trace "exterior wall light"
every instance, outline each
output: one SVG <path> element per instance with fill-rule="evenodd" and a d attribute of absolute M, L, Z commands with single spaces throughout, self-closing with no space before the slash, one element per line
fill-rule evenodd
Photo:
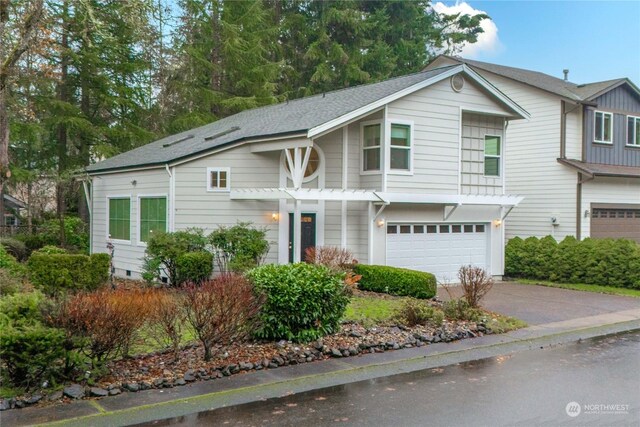
<path fill-rule="evenodd" d="M 493 222 L 494 226 L 496 227 L 500 227 L 502 223 L 502 220 L 500 219 L 495 219 Z"/>
<path fill-rule="evenodd" d="M 276 212 L 272 212 L 271 217 L 272 221 L 274 222 L 278 222 L 279 218 L 279 214 Z"/>
<path fill-rule="evenodd" d="M 385 225 L 385 221 L 384 218 L 382 218 L 377 221 L 377 226 L 379 227 L 383 227 Z"/>

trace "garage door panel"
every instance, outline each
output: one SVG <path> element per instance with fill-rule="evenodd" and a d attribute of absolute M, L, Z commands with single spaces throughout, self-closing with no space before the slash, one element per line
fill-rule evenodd
<path fill-rule="evenodd" d="M 399 233 L 402 224 L 391 224 L 388 229 L 387 240 L 387 265 L 430 272 L 436 275 L 439 281 L 446 281 L 453 282 L 457 281 L 457 273 L 460 266 L 469 264 L 479 266 L 486 269 L 488 265 L 488 233 L 484 232 L 485 224 L 427 224 L 424 228 L 418 227 L 418 232 L 424 229 L 425 233 L 415 232 L 416 226 L 411 227 L 411 233 Z M 403 224 L 403 230 L 407 230 L 407 224 Z"/>
<path fill-rule="evenodd" d="M 634 240 L 640 243 L 640 208 L 636 209 L 635 208 L 610 206 L 606 208 L 593 208 L 591 212 L 591 237 L 596 238 L 624 238 Z"/>

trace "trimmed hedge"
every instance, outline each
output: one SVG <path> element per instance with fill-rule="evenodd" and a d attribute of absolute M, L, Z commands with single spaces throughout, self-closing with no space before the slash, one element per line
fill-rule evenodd
<path fill-rule="evenodd" d="M 200 283 L 210 278 L 213 271 L 213 255 L 208 252 L 189 252 L 179 256 L 176 260 L 176 268 L 179 279 L 179 283 Z"/>
<path fill-rule="evenodd" d="M 27 264 L 30 278 L 33 284 L 40 288 L 47 294 L 51 295 L 63 290 L 94 290 L 107 281 L 109 274 L 110 258 L 108 254 L 77 255 L 73 254 L 46 254 L 34 253 L 29 259 Z"/>
<path fill-rule="evenodd" d="M 387 266 L 358 264 L 354 266 L 354 273 L 362 276 L 359 283 L 359 288 L 363 290 L 385 293 L 400 296 L 409 296 L 422 299 L 433 298 L 436 294 L 437 283 L 434 275 L 430 273 Z"/>
<path fill-rule="evenodd" d="M 580 283 L 640 289 L 640 245 L 632 241 L 624 239 L 586 239 L 581 242 L 570 236 L 558 244 L 550 235 L 541 239 L 530 237 L 524 240 L 517 237 L 508 241 L 505 252 L 505 276 L 550 281 L 565 283 Z"/>
<path fill-rule="evenodd" d="M 338 331 L 339 325 L 349 302 L 348 291 L 342 280 L 342 275 L 335 274 L 323 266 L 302 263 L 281 265 L 264 265 L 248 272 L 247 277 L 254 285 L 258 293 L 264 294 L 265 300 L 260 313 L 261 327 L 254 333 L 258 338 L 279 340 L 284 339 L 302 342 L 310 341 Z"/>

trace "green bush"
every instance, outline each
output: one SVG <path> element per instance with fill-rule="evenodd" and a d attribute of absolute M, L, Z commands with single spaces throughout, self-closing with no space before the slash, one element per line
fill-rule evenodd
<path fill-rule="evenodd" d="M 11 325 L 3 327 L 0 331 L 0 358 L 4 366 L 3 373 L 14 386 L 23 386 L 30 387 L 37 386 L 42 378 L 55 376 L 57 370 L 65 357 L 65 333 L 61 330 L 45 326 L 39 323 L 22 326 Z"/>
<path fill-rule="evenodd" d="M 0 238 L 0 245 L 2 245 L 6 251 L 8 253 L 20 261 L 24 261 L 28 256 L 29 252 L 24 242 L 13 238 Z"/>
<path fill-rule="evenodd" d="M 34 253 L 29 259 L 27 264 L 29 273 L 29 277 L 33 284 L 40 288 L 47 294 L 52 295 L 64 290 L 94 290 L 106 282 L 109 276 L 110 256 L 106 254 L 79 255 L 75 254 L 44 254 Z"/>
<path fill-rule="evenodd" d="M 0 269 L 4 269 L 8 271 L 13 277 L 18 278 L 22 277 L 25 273 L 25 269 L 23 265 L 18 262 L 11 254 L 9 254 L 3 245 L 0 245 Z"/>
<path fill-rule="evenodd" d="M 159 279 L 163 272 L 173 286 L 178 286 L 182 283 L 178 273 L 177 259 L 188 252 L 204 252 L 206 249 L 207 241 L 201 229 L 190 229 L 188 230 L 169 233 L 156 233 L 148 240 L 143 263 L 143 278 L 149 282 L 155 281 Z"/>
<path fill-rule="evenodd" d="M 43 302 L 44 297 L 39 291 L 18 293 L 0 298 L 0 326 L 3 328 L 12 325 L 22 325 L 38 323 L 42 320 L 42 315 L 40 307 Z"/>
<path fill-rule="evenodd" d="M 78 217 L 69 216 L 64 218 L 62 224 L 64 228 L 64 242 L 62 241 L 61 222 L 58 218 L 51 219 L 44 222 L 39 228 L 39 235 L 41 240 L 42 246 L 46 245 L 61 246 L 72 248 L 81 252 L 88 253 L 89 247 L 89 235 L 87 225 Z"/>
<path fill-rule="evenodd" d="M 437 326 L 441 326 L 444 319 L 444 313 L 440 310 L 423 301 L 422 301 L 411 298 L 404 300 L 394 318 L 398 321 L 407 326 L 412 327 L 418 325 L 424 325 L 428 323 Z"/>
<path fill-rule="evenodd" d="M 65 254 L 69 252 L 66 249 L 51 245 L 47 245 L 40 248 L 33 252 L 35 252 L 41 254 L 51 255 L 56 254 Z"/>
<path fill-rule="evenodd" d="M 251 223 L 245 222 L 231 227 L 220 227 L 209 235 L 209 241 L 213 248 L 217 265 L 221 272 L 235 272 L 240 273 L 260 265 L 269 250 L 269 244 L 266 238 L 266 229 L 258 229 L 251 226 Z"/>
<path fill-rule="evenodd" d="M 573 237 L 567 237 L 557 245 L 552 237 L 548 236 L 542 239 L 531 237 L 523 241 L 518 239 L 511 239 L 505 249 L 505 271 L 508 276 L 542 280 L 548 280 L 567 283 L 580 283 L 632 288 L 640 288 L 640 245 L 632 241 L 624 239 L 585 239 L 579 242 Z"/>
<path fill-rule="evenodd" d="M 462 299 L 455 299 L 444 302 L 442 307 L 445 317 L 450 320 L 472 321 L 475 322 L 479 321 L 483 314 L 481 310 L 474 308 L 472 308 L 466 300 L 461 298 Z"/>
<path fill-rule="evenodd" d="M 401 296 L 409 296 L 422 299 L 426 299 L 434 297 L 436 293 L 437 282 L 434 275 L 430 273 L 387 266 L 357 264 L 354 268 L 355 273 L 362 276 L 359 283 L 359 288 L 363 290 L 385 293 Z"/>
<path fill-rule="evenodd" d="M 46 245 L 45 238 L 40 234 L 32 234 L 22 233 L 14 236 L 14 239 L 18 240 L 24 243 L 29 253 L 39 249 Z"/>
<path fill-rule="evenodd" d="M 13 273 L 6 269 L 0 268 L 0 296 L 12 295 L 17 293 L 21 291 L 22 285 L 21 279 L 17 278 Z"/>
<path fill-rule="evenodd" d="M 270 339 L 284 339 L 305 342 L 336 332 L 339 327 L 339 323 L 344 314 L 349 301 L 348 293 L 340 275 L 332 274 L 326 267 L 302 263 L 282 265 L 267 265 L 256 268 L 248 272 L 247 277 L 254 283 L 257 292 L 264 294 L 265 301 L 260 314 L 261 326 L 256 333 L 257 338 Z"/>
<path fill-rule="evenodd" d="M 194 283 L 199 283 L 210 278 L 213 270 L 213 255 L 208 252 L 190 252 L 179 256 L 176 261 L 177 272 L 180 284 L 189 282 Z"/>

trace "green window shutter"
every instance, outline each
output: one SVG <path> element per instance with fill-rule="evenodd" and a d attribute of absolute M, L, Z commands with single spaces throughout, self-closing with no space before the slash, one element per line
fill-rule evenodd
<path fill-rule="evenodd" d="M 140 199 L 140 242 L 147 242 L 152 234 L 162 232 L 167 232 L 167 202 L 166 197 L 144 197 Z"/>
<path fill-rule="evenodd" d="M 111 198 L 109 201 L 109 234 L 112 239 L 123 240 L 130 240 L 130 198 Z"/>

